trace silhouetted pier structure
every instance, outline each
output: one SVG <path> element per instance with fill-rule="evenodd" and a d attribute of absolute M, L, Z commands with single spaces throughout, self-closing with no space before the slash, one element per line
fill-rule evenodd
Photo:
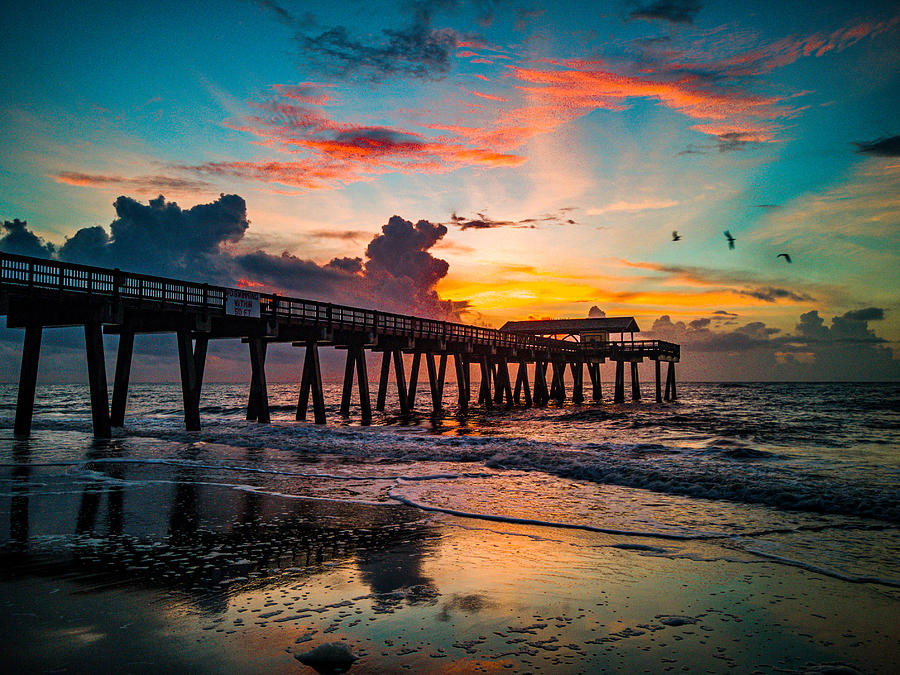
<path fill-rule="evenodd" d="M 246 419 L 270 422 L 265 370 L 267 345 L 276 341 L 306 348 L 295 418 L 305 421 L 311 399 L 315 423 L 326 423 L 324 396 L 318 347 L 330 346 L 347 351 L 340 414 L 349 416 L 354 378 L 357 382 L 362 420 L 368 423 L 372 414 L 365 350 L 382 353 L 375 408 L 382 412 L 386 407 L 390 372 L 393 368 L 401 416 L 414 411 L 422 360 L 427 373 L 433 412 L 441 411 L 448 357 L 452 356 L 458 388 L 457 405 L 464 412 L 472 399 L 471 366 L 481 371 L 477 405 L 544 406 L 553 401 L 560 405 L 566 401 L 565 370 L 572 371 L 571 401 L 584 403 L 584 370 L 590 375 L 592 401 L 602 402 L 600 363 L 615 361 L 614 403 L 625 402 L 624 363 L 631 363 L 632 400 L 640 400 L 637 364 L 645 359 L 656 361 L 656 401 L 677 399 L 674 364 L 680 360 L 680 346 L 665 341 L 632 339 L 638 329 L 634 319 L 579 319 L 544 322 L 511 322 L 499 330 L 294 298 L 10 254 L 0 252 L 0 314 L 6 314 L 8 327 L 25 329 L 14 433 L 24 436 L 30 432 L 43 328 L 74 326 L 84 327 L 93 428 L 97 437 L 110 437 L 112 427 L 123 426 L 135 334 L 173 332 L 177 338 L 186 429 L 200 429 L 199 405 L 208 343 L 210 339 L 240 339 L 248 344 L 252 371 Z M 120 335 L 111 406 L 108 393 L 102 333 Z M 664 395 L 661 388 L 660 362 L 669 362 Z M 408 379 L 403 354 L 413 355 Z M 517 366 L 514 384 L 510 377 L 510 365 Z M 620 332 L 620 340 L 607 339 L 610 333 Z"/>

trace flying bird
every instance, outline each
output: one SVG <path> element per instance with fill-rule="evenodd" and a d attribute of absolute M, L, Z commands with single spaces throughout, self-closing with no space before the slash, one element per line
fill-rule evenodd
<path fill-rule="evenodd" d="M 791 257 L 789 254 L 785 253 L 781 253 L 776 256 L 777 257 L 784 257 L 787 263 L 791 263 L 792 261 Z"/>
<path fill-rule="evenodd" d="M 673 231 L 672 234 L 672 240 L 675 241 L 679 241 L 681 238 L 677 231 Z"/>
<path fill-rule="evenodd" d="M 735 247 L 735 239 L 730 232 L 730 231 L 725 230 L 727 231 L 724 231 L 724 235 L 728 241 L 729 249 L 734 249 Z"/>

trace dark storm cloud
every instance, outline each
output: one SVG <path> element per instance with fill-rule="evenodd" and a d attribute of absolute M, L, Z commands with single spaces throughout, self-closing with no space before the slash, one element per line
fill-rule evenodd
<path fill-rule="evenodd" d="M 434 28 L 433 19 L 437 12 L 457 9 L 463 3 L 474 7 L 477 19 L 484 25 L 492 23 L 497 2 L 486 0 L 464 3 L 453 0 L 438 0 L 407 2 L 400 4 L 408 16 L 408 24 L 400 29 L 381 29 L 379 39 L 373 31 L 364 38 L 354 35 L 346 26 L 317 27 L 314 18 L 309 15 L 297 18 L 284 8 L 271 1 L 263 0 L 259 5 L 274 14 L 278 20 L 294 29 L 294 40 L 300 46 L 300 58 L 334 76 L 379 80 L 392 76 L 407 76 L 425 79 L 440 79 L 451 71 L 453 54 L 463 41 L 478 41 L 477 36 L 465 36 L 450 28 Z"/>
<path fill-rule="evenodd" d="M 459 227 L 461 230 L 476 229 L 521 228 L 534 229 L 543 224 L 553 225 L 578 224 L 575 220 L 568 216 L 568 212 L 574 210 L 572 207 L 565 207 L 556 213 L 544 214 L 539 217 L 528 218 L 519 220 L 498 220 L 491 218 L 484 213 L 478 212 L 475 218 L 466 218 L 455 213 L 451 214 L 449 224 Z"/>
<path fill-rule="evenodd" d="M 176 202 L 167 202 L 162 195 L 144 204 L 122 195 L 113 204 L 117 218 L 111 223 L 109 236 L 101 227 L 84 228 L 68 239 L 58 252 L 62 260 L 105 266 L 116 266 L 139 272 L 217 281 L 227 278 L 227 259 L 221 255 L 223 245 L 240 241 L 249 225 L 246 214 L 246 203 L 240 196 L 223 194 L 214 202 L 183 209 Z"/>
<path fill-rule="evenodd" d="M 883 320 L 885 313 L 882 308 L 872 307 L 862 309 L 849 311 L 842 316 L 843 319 L 851 321 L 874 321 Z"/>
<path fill-rule="evenodd" d="M 673 23 L 683 23 L 692 24 L 703 5 L 699 0 L 656 0 L 638 7 L 629 14 L 629 19 L 663 20 Z"/>
<path fill-rule="evenodd" d="M 674 281 L 685 280 L 705 286 L 714 287 L 718 286 L 722 289 L 737 295 L 746 296 L 773 303 L 783 300 L 798 302 L 808 302 L 816 299 L 805 292 L 765 285 L 766 281 L 750 273 L 739 274 L 722 270 L 698 267 L 674 265 L 664 265 L 656 263 L 621 261 L 627 266 L 664 274 Z"/>
<path fill-rule="evenodd" d="M 879 138 L 873 141 L 862 141 L 853 143 L 857 148 L 857 152 L 876 156 L 889 157 L 896 157 L 900 156 L 900 134 L 895 136 Z"/>
<path fill-rule="evenodd" d="M 758 145 L 759 143 L 755 135 L 738 132 L 730 132 L 717 135 L 717 148 L 720 153 L 725 152 L 742 151 L 752 145 Z"/>
<path fill-rule="evenodd" d="M 678 156 L 697 154 L 707 154 L 707 153 L 703 146 L 700 146 L 696 144 L 689 144 L 685 149 L 678 152 L 677 155 Z"/>
<path fill-rule="evenodd" d="M 310 237 L 318 239 L 331 239 L 345 241 L 353 241 L 370 236 L 370 233 L 358 230 L 317 230 L 310 233 Z"/>
<path fill-rule="evenodd" d="M 238 255 L 232 259 L 240 276 L 239 282 L 250 281 L 274 288 L 282 292 L 288 291 L 311 298 L 336 291 L 346 280 L 347 274 L 338 266 L 320 265 L 310 260 L 306 260 L 285 252 L 275 255 L 258 250 L 251 253 Z"/>
<path fill-rule="evenodd" d="M 732 152 L 738 152 L 759 146 L 761 143 L 757 134 L 741 132 L 736 131 L 719 134 L 714 137 L 715 142 L 711 144 L 690 144 L 683 150 L 677 153 L 678 156 L 695 154 L 698 155 L 704 155 L 714 151 L 721 153 Z M 760 205 L 760 208 L 775 208 L 770 205 Z"/>
<path fill-rule="evenodd" d="M 446 235 L 448 229 L 442 224 L 435 224 L 421 220 L 414 225 L 395 214 L 382 229 L 382 234 L 375 237 L 367 247 L 366 275 L 375 277 L 407 278 L 424 288 L 430 288 L 448 273 L 449 265 L 446 261 L 433 257 L 427 250 Z"/>
<path fill-rule="evenodd" d="M 363 263 L 361 258 L 357 257 L 353 258 L 347 257 L 333 258 L 328 264 L 329 267 L 340 270 L 347 273 L 354 274 L 361 274 L 363 270 Z"/>
<path fill-rule="evenodd" d="M 59 256 L 64 260 L 92 264 L 105 264 L 110 240 L 107 231 L 101 226 L 80 228 L 72 237 L 68 237 L 60 249 Z"/>
<path fill-rule="evenodd" d="M 264 284 L 284 294 L 325 301 L 441 319 L 458 319 L 450 302 L 441 301 L 433 286 L 448 273 L 449 263 L 433 256 L 429 251 L 448 231 L 444 225 L 421 220 L 415 224 L 394 215 L 382 229 L 382 233 L 372 239 L 365 252 L 366 257 L 337 257 L 324 265 L 286 253 L 275 255 L 262 251 L 234 256 L 235 274 L 242 279 Z"/>
<path fill-rule="evenodd" d="M 793 332 L 786 334 L 761 322 L 751 322 L 732 329 L 713 328 L 703 319 L 687 322 L 673 322 L 668 315 L 660 316 L 646 336 L 680 343 L 682 348 L 682 365 L 690 372 L 694 369 L 695 377 L 738 380 L 885 380 L 900 379 L 900 362 L 894 359 L 886 340 L 869 328 L 867 322 L 883 316 L 881 308 L 865 308 L 832 317 L 830 327 L 816 309 L 802 314 Z"/>
<path fill-rule="evenodd" d="M 477 217 L 472 219 L 467 219 L 454 213 L 451 216 L 450 223 L 457 226 L 464 231 L 470 229 L 491 229 L 504 227 L 533 228 L 534 224 L 526 224 L 518 221 L 500 220 L 493 219 L 481 213 L 476 213 Z"/>
<path fill-rule="evenodd" d="M 211 188 L 210 184 L 201 180 L 171 176 L 157 175 L 130 177 L 115 175 L 90 174 L 79 172 L 65 171 L 52 176 L 58 182 L 72 185 L 89 187 L 112 188 L 142 192 L 156 193 L 169 190 L 180 191 L 205 191 Z"/>
<path fill-rule="evenodd" d="M 516 30 L 523 30 L 530 25 L 537 22 L 545 13 L 546 9 L 531 7 L 526 8 L 522 7 L 514 8 L 515 23 L 514 23 Z"/>
<path fill-rule="evenodd" d="M 17 219 L 10 221 L 4 221 L 2 225 L 3 236 L 0 236 L 0 250 L 11 253 L 43 258 L 49 258 L 54 254 L 55 248 L 53 244 L 46 243 L 27 228 L 27 222 Z"/>
<path fill-rule="evenodd" d="M 364 257 L 336 257 L 324 265 L 288 253 L 274 254 L 259 250 L 234 254 L 231 245 L 241 242 L 248 227 L 245 201 L 238 195 L 223 195 L 213 202 L 184 209 L 161 196 L 144 204 L 128 197 L 119 197 L 114 204 L 116 218 L 107 229 L 99 226 L 81 228 L 58 248 L 41 240 L 20 219 L 4 223 L 0 249 L 11 252 L 108 267 L 117 267 L 130 271 L 230 285 L 265 286 L 281 294 L 443 319 L 459 319 L 452 305 L 439 297 L 433 286 L 448 273 L 449 263 L 433 256 L 429 250 L 447 234 L 447 226 L 420 220 L 416 224 L 394 215 L 370 241 Z M 336 233 L 338 239 L 353 239 L 366 233 L 351 231 L 349 237 Z"/>
<path fill-rule="evenodd" d="M 805 293 L 799 293 L 788 289 L 772 287 L 761 287 L 759 288 L 736 290 L 738 294 L 759 299 L 768 302 L 773 303 L 779 300 L 790 300 L 800 302 L 811 301 L 815 299 Z"/>
<path fill-rule="evenodd" d="M 283 23 L 290 26 L 296 25 L 297 21 L 293 15 L 285 9 L 275 3 L 268 0 L 257 0 L 257 4 L 261 7 L 271 12 Z"/>

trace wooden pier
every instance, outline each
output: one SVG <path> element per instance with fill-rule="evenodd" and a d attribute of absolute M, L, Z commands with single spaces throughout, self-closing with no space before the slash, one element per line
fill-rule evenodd
<path fill-rule="evenodd" d="M 311 397 L 314 422 L 327 422 L 318 347 L 329 346 L 347 351 L 340 412 L 349 416 L 355 380 L 364 424 L 373 417 L 365 350 L 382 353 L 375 410 L 386 410 L 391 369 L 401 416 L 415 411 L 421 365 L 424 361 L 433 413 L 441 411 L 448 358 L 452 356 L 458 388 L 457 408 L 465 412 L 472 404 L 471 367 L 481 372 L 477 404 L 486 408 L 517 405 L 542 406 L 584 401 L 584 370 L 589 374 L 592 401 L 602 403 L 600 364 L 609 359 L 617 364 L 613 401 L 625 402 L 625 363 L 631 363 L 632 401 L 641 399 L 637 364 L 645 359 L 655 361 L 657 402 L 676 400 L 675 364 L 681 358 L 679 345 L 657 340 L 626 339 L 622 330 L 620 339 L 560 339 L 559 335 L 597 336 L 597 319 L 567 320 L 537 327 L 521 321 L 518 331 L 510 324 L 499 330 L 210 285 L 16 255 L 0 252 L 0 314 L 6 315 L 8 327 L 25 329 L 15 422 L 16 435 L 30 434 L 43 328 L 83 326 L 94 434 L 109 438 L 112 428 L 124 425 L 135 334 L 173 332 L 177 338 L 186 429 L 200 429 L 199 405 L 209 339 L 239 339 L 247 344 L 252 368 L 246 419 L 266 423 L 270 420 L 265 368 L 267 345 L 276 341 L 305 348 L 295 419 L 306 420 Z M 107 385 L 102 334 L 120 335 L 111 405 Z M 668 363 L 664 394 L 661 385 L 660 362 Z M 572 377 L 572 392 L 566 392 L 565 375 L 568 368 Z M 403 354 L 412 354 L 411 369 L 406 373 Z M 510 378 L 510 366 L 516 366 L 515 383 Z"/>

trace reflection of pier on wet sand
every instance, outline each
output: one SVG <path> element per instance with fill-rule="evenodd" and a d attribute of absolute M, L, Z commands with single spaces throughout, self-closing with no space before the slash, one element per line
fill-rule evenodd
<path fill-rule="evenodd" d="M 613 402 L 625 402 L 625 363 L 631 363 L 632 400 L 641 399 L 637 364 L 645 359 L 655 361 L 656 401 L 676 400 L 675 364 L 681 358 L 679 345 L 657 340 L 633 340 L 637 327 L 633 319 L 593 319 L 512 323 L 499 330 L 209 285 L 0 253 L 0 313 L 7 315 L 8 326 L 25 329 L 15 426 L 18 436 L 30 433 L 42 332 L 47 327 L 80 326 L 84 328 L 93 427 L 96 437 L 110 437 L 112 428 L 124 423 L 135 334 L 170 332 L 177 336 L 186 429 L 200 429 L 199 405 L 208 343 L 210 339 L 240 339 L 248 344 L 252 372 L 246 418 L 268 423 L 270 416 L 265 371 L 267 344 L 278 342 L 306 348 L 295 418 L 306 419 L 311 399 L 315 423 L 325 423 L 325 406 L 318 348 L 324 345 L 347 351 L 340 411 L 349 416 L 355 379 L 362 419 L 370 422 L 372 413 L 366 351 L 382 353 L 375 408 L 384 411 L 392 372 L 401 416 L 410 414 L 416 405 L 419 372 L 424 360 L 434 413 L 441 411 L 449 356 L 454 358 L 458 409 L 467 410 L 472 399 L 472 366 L 480 376 L 477 401 L 482 407 L 547 404 L 584 403 L 584 371 L 590 376 L 592 401 L 603 402 L 600 364 L 610 360 L 616 364 Z M 120 335 L 111 405 L 108 396 L 103 343 L 103 332 Z M 661 385 L 660 362 L 668 363 L 664 394 Z M 411 369 L 407 372 L 403 355 L 411 355 Z M 571 375 L 571 393 L 566 390 L 566 373 Z M 514 385 L 509 367 L 517 366 Z M 618 341 L 609 339 L 610 332 L 620 334 Z M 577 339 L 559 339 L 564 334 Z"/>
<path fill-rule="evenodd" d="M 177 592 L 196 605 L 219 611 L 230 595 L 232 587 L 244 592 L 320 573 L 327 564 L 353 563 L 379 597 L 406 586 L 429 587 L 419 567 L 433 533 L 415 510 L 397 504 L 373 505 L 287 498 L 265 494 L 265 490 L 219 484 L 209 481 L 209 470 L 192 467 L 189 463 L 166 467 L 129 462 L 118 443 L 98 441 L 86 457 L 85 469 L 99 474 L 84 478 L 80 491 L 72 490 L 74 479 L 67 479 L 68 489 L 30 494 L 32 481 L 41 484 L 41 465 L 32 466 L 28 441 L 16 441 L 10 478 L 9 537 L 0 549 L 0 581 L 26 576 L 66 577 L 90 591 L 124 586 Z M 246 460 L 261 450 L 249 449 Z"/>

